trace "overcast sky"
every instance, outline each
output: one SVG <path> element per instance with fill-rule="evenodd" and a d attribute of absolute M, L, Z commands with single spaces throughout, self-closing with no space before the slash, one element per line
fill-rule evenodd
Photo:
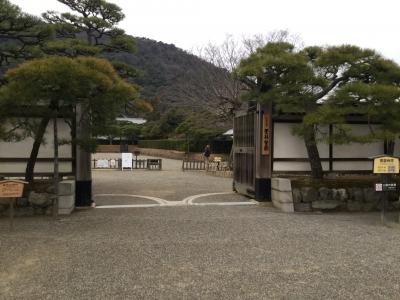
<path fill-rule="evenodd" d="M 211 42 L 216 43 L 222 42 L 228 33 L 237 36 L 259 34 L 281 29 L 288 29 L 291 33 L 300 35 L 306 45 L 335 45 L 347 43 L 355 44 L 364 47 L 374 48 L 387 57 L 394 59 L 400 64 L 400 43 L 399 39 L 400 19 L 400 0 L 394 0 L 246 0 L 109 0 L 122 8 L 127 18 L 119 25 L 131 35 L 150 38 L 167 43 L 171 43 L 181 48 L 188 50 Z M 38 15 L 45 10 L 66 11 L 65 6 L 54 0 L 9 0 L 19 6 L 26 12 Z"/>

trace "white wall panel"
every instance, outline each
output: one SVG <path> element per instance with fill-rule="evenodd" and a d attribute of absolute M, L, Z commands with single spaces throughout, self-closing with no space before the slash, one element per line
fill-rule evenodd
<path fill-rule="evenodd" d="M 300 171 L 306 172 L 311 171 L 311 170 L 309 162 L 283 162 L 275 161 L 273 164 L 273 171 L 276 172 L 281 172 Z M 322 166 L 324 171 L 328 171 L 329 169 L 329 163 L 327 162 L 322 162 Z"/>
<path fill-rule="evenodd" d="M 372 173 L 373 166 L 373 162 L 371 161 L 364 161 L 366 162 L 358 161 L 359 162 L 355 161 L 351 162 L 333 162 L 333 171 L 356 171 L 354 170 L 362 171 L 371 171 Z"/>
<path fill-rule="evenodd" d="M 383 142 L 379 142 L 377 143 L 361 144 L 357 143 L 353 143 L 341 145 L 333 145 L 333 158 L 366 158 L 384 153 L 384 149 Z M 363 125 L 356 124 L 358 125 L 348 125 L 352 127 L 352 134 L 361 136 L 369 133 L 368 125 L 361 124 Z"/>
<path fill-rule="evenodd" d="M 292 131 L 294 126 L 298 126 L 298 124 L 288 123 L 274 123 L 274 158 L 308 158 L 307 152 L 304 141 L 301 137 L 293 135 Z M 318 146 L 321 158 L 329 158 L 329 145 L 325 143 L 320 143 Z M 323 128 L 322 130 L 327 131 L 327 128 Z"/>
<path fill-rule="evenodd" d="M 3 173 L 24 173 L 26 168 L 26 163 L 22 162 L 0 162 L 0 174 Z M 35 173 L 52 173 L 54 170 L 53 163 L 51 162 L 37 162 L 34 169 Z M 60 162 L 59 165 L 59 171 L 63 173 L 72 172 L 72 162 Z"/>
<path fill-rule="evenodd" d="M 28 138 L 24 140 L 16 143 L 0 142 L 0 158 L 24 158 L 29 157 L 33 142 L 33 138 Z M 38 158 L 52 158 L 54 153 L 53 148 L 53 132 L 52 127 L 54 125 L 50 122 L 47 128 L 45 136 L 45 144 L 42 144 L 40 148 Z M 64 140 L 71 141 L 71 131 L 69 125 L 65 123 L 64 119 L 58 119 L 58 131 L 60 140 Z M 68 158 L 72 157 L 71 144 L 67 144 L 65 145 L 59 146 L 59 157 L 64 158 Z"/>

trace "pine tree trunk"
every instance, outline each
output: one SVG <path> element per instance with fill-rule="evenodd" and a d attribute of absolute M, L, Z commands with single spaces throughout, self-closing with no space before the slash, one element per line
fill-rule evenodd
<path fill-rule="evenodd" d="M 32 147 L 30 157 L 26 167 L 25 176 L 25 181 L 29 182 L 33 182 L 34 176 L 34 170 L 37 159 L 37 158 L 41 144 L 42 143 L 45 132 L 51 118 L 45 117 L 41 120 L 38 129 L 35 135 L 35 139 Z"/>
<path fill-rule="evenodd" d="M 322 165 L 317 145 L 314 128 L 312 126 L 308 126 L 305 128 L 304 137 L 305 145 L 307 150 L 308 156 L 310 162 L 311 170 L 312 177 L 316 179 L 322 179 L 323 177 L 323 172 Z"/>
<path fill-rule="evenodd" d="M 58 214 L 58 204 L 59 198 L 58 200 L 59 188 L 59 151 L 58 146 L 59 148 L 58 133 L 58 126 L 57 122 L 58 122 L 57 116 L 58 114 L 57 113 L 54 119 L 53 117 L 53 132 L 54 154 L 54 194 L 55 198 L 53 204 L 53 217 L 56 218 Z"/>

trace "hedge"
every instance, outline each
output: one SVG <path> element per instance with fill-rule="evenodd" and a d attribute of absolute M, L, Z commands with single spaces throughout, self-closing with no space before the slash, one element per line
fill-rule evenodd
<path fill-rule="evenodd" d="M 140 140 L 137 145 L 142 148 L 159 149 L 173 150 L 182 151 L 186 152 L 188 148 L 186 140 L 162 139 L 164 140 Z M 232 140 L 215 140 L 211 141 L 205 140 L 198 140 L 194 141 L 190 141 L 190 152 L 203 152 L 205 145 L 210 144 L 212 153 L 229 154 L 231 150 L 232 144 Z"/>

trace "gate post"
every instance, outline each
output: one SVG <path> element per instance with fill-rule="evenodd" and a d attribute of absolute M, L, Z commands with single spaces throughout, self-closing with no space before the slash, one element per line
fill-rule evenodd
<path fill-rule="evenodd" d="M 273 125 L 272 118 L 272 105 L 262 105 L 258 103 L 257 106 L 257 110 L 255 132 L 256 147 L 255 152 L 255 199 L 258 200 L 271 201 L 271 192 L 272 158 Z"/>

